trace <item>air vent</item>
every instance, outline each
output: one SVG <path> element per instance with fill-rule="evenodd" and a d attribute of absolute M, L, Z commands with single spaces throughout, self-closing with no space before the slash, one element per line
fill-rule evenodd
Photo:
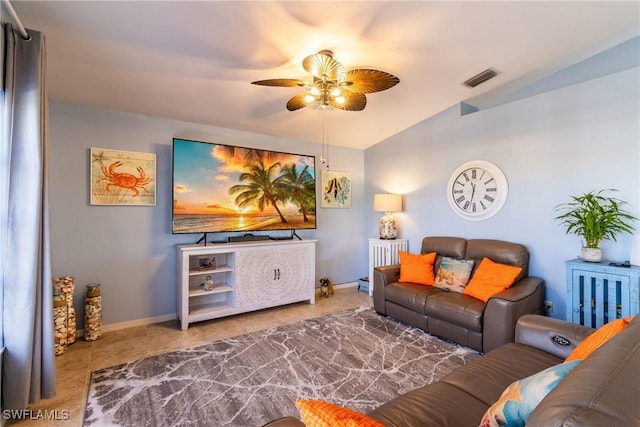
<path fill-rule="evenodd" d="M 489 68 L 474 76 L 469 79 L 463 83 L 465 86 L 473 88 L 495 77 L 498 73 L 493 69 Z"/>

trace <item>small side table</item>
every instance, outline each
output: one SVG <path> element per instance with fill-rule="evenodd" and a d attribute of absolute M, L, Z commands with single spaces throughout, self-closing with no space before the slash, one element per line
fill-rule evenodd
<path fill-rule="evenodd" d="M 375 267 L 397 264 L 399 263 L 399 251 L 408 251 L 408 239 L 398 239 L 388 240 L 376 238 L 369 238 L 369 295 L 373 296 L 373 272 Z"/>
<path fill-rule="evenodd" d="M 596 328 L 615 319 L 634 315 L 640 312 L 640 266 L 622 267 L 609 265 L 610 261 L 603 261 L 598 263 L 586 262 L 580 259 L 574 259 L 566 262 L 567 297 L 566 320 L 570 322 Z"/>

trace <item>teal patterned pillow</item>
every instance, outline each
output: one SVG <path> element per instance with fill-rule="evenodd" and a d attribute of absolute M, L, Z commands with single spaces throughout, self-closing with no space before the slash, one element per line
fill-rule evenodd
<path fill-rule="evenodd" d="M 490 407 L 481 420 L 480 427 L 515 427 L 525 426 L 526 422 L 533 411 L 549 392 L 555 388 L 565 376 L 579 364 L 581 360 L 575 360 L 553 366 L 533 375 L 512 383 L 502 394 L 499 400 Z"/>
<path fill-rule="evenodd" d="M 436 287 L 456 292 L 463 292 L 470 279 L 472 269 L 475 261 L 471 260 L 458 259 L 447 257 L 442 257 L 434 285 Z"/>

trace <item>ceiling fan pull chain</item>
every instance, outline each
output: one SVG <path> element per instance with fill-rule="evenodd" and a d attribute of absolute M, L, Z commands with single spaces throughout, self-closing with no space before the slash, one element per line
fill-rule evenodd
<path fill-rule="evenodd" d="M 328 172 L 330 170 L 329 159 L 329 134 L 328 127 L 325 123 L 325 126 L 327 126 L 327 134 L 326 153 L 326 168 Z M 323 114 L 325 114 L 324 111 Z"/>
<path fill-rule="evenodd" d="M 329 149 L 327 139 L 327 129 L 325 116 L 326 112 L 325 108 L 321 111 L 322 115 L 322 153 L 321 162 L 325 165 L 327 170 L 329 170 Z"/>
<path fill-rule="evenodd" d="M 324 166 L 326 164 L 325 151 L 325 127 L 324 123 L 325 119 L 324 116 L 324 111 L 322 111 L 321 114 L 321 139 L 322 147 L 321 162 Z"/>

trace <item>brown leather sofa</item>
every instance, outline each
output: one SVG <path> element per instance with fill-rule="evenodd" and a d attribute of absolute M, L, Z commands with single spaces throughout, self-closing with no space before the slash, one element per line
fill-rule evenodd
<path fill-rule="evenodd" d="M 594 331 L 590 328 L 538 315 L 525 315 L 517 322 L 515 343 L 508 343 L 457 369 L 439 381 L 399 396 L 371 411 L 368 415 L 389 427 L 402 426 L 478 426 L 485 412 L 511 383 L 562 362 L 583 339 Z M 640 315 L 637 315 L 625 330 L 608 341 L 579 364 L 534 409 L 526 423 L 527 427 L 571 426 L 575 427 L 640 426 L 640 383 L 637 376 L 640 371 Z M 293 417 L 286 417 L 269 423 L 267 427 L 299 427 L 305 425 Z"/>
<path fill-rule="evenodd" d="M 472 276 L 483 258 L 487 257 L 498 263 L 521 267 L 522 271 L 512 286 L 489 299 L 487 303 L 465 294 L 447 291 L 436 287 L 412 283 L 399 283 L 400 265 L 378 267 L 374 269 L 373 286 L 374 307 L 377 312 L 436 335 L 482 352 L 487 352 L 503 344 L 514 341 L 515 325 L 519 317 L 525 314 L 541 313 L 543 309 L 544 291 L 544 283 L 542 279 L 528 276 L 529 253 L 526 247 L 520 244 L 488 239 L 466 239 L 454 237 L 425 237 L 422 242 L 421 254 L 437 252 L 434 269 L 437 273 L 443 256 L 461 259 L 474 260 Z"/>

